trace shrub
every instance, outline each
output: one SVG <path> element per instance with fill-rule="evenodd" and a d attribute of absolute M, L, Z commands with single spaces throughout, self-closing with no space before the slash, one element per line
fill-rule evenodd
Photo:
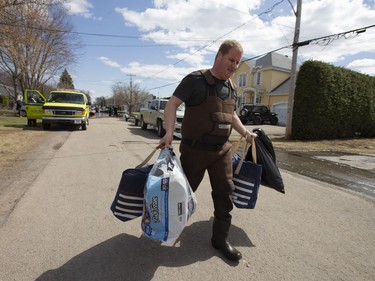
<path fill-rule="evenodd" d="M 315 61 L 307 61 L 300 68 L 297 79 L 294 97 L 294 102 L 292 122 L 292 139 L 307 140 L 334 139 L 360 137 L 375 137 L 375 78 L 368 75 L 361 74 L 341 67 L 336 67 L 326 63 Z"/>

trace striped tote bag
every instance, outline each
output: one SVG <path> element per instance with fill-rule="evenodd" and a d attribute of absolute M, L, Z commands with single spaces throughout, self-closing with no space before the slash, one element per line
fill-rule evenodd
<path fill-rule="evenodd" d="M 256 162 L 256 145 L 254 139 L 252 140 L 251 149 L 252 161 L 244 160 L 248 148 L 248 144 L 245 140 L 244 146 L 242 150 L 242 157 L 237 152 L 238 144 L 233 154 L 232 160 L 233 168 L 233 181 L 235 188 L 232 194 L 232 199 L 233 203 L 237 208 L 254 209 L 257 201 L 259 189 L 261 181 L 262 171 L 262 165 L 258 165 Z M 242 138 L 238 141 L 241 142 Z"/>

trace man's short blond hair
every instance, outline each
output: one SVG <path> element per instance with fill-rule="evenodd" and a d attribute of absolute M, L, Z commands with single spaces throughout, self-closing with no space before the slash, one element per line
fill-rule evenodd
<path fill-rule="evenodd" d="M 241 44 L 236 40 L 232 40 L 228 39 L 228 40 L 223 41 L 220 47 L 219 48 L 218 53 L 221 53 L 222 55 L 226 55 L 232 48 L 236 48 L 237 49 L 242 53 L 243 53 L 243 48 Z"/>

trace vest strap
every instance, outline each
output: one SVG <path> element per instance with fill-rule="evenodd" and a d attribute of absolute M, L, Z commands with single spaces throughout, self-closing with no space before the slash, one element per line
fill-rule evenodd
<path fill-rule="evenodd" d="M 202 69 L 204 70 L 200 70 L 200 71 L 204 77 L 207 83 L 211 86 L 215 85 L 215 80 L 210 70 L 208 69 Z M 229 77 L 229 83 L 232 91 L 235 90 L 236 86 L 235 85 Z"/>

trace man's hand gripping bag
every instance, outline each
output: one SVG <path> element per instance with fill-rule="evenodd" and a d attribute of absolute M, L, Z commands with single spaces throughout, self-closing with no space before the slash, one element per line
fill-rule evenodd
<path fill-rule="evenodd" d="M 195 210 L 197 202 L 194 194 L 179 162 L 171 148 L 164 148 L 160 153 L 149 174 L 146 183 L 144 194 L 144 205 L 141 225 L 144 236 L 153 240 L 160 241 L 167 244 L 173 244 L 177 239 L 187 224 L 188 220 Z"/>

